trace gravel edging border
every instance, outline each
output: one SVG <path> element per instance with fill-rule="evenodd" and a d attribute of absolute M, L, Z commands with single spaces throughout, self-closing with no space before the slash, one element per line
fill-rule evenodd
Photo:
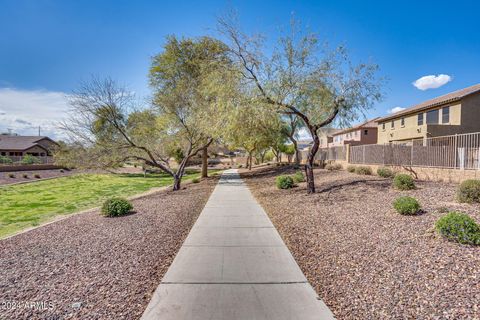
<path fill-rule="evenodd" d="M 43 224 L 36 226 L 30 227 L 0 239 L 0 241 L 6 240 L 14 237 L 31 231 L 40 228 L 44 227 L 49 225 L 72 217 L 81 214 L 92 212 L 100 209 L 100 206 L 99 206 L 75 212 L 65 215 L 61 215 Z M 162 187 L 153 188 L 143 193 L 138 194 L 125 198 L 128 200 L 136 200 L 156 193 L 165 191 L 174 184 L 171 184 L 166 186 Z M 192 178 L 182 183 L 183 186 L 188 185 L 192 183 Z M 59 178 L 57 177 L 53 178 L 45 178 L 44 180 Z"/>

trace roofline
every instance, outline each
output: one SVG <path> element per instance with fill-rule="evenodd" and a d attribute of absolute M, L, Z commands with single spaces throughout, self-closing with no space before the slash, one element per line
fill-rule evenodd
<path fill-rule="evenodd" d="M 389 116 L 383 117 L 377 120 L 378 123 L 383 122 L 397 118 L 408 115 L 414 114 L 419 112 L 447 104 L 454 102 L 458 102 L 469 95 L 464 95 L 466 96 L 454 98 L 440 102 L 429 105 L 426 106 L 418 109 L 413 110 L 409 110 L 407 109 L 403 111 L 401 111 L 397 114 L 393 114 Z M 470 94 L 478 93 L 479 92 L 474 92 Z"/>
<path fill-rule="evenodd" d="M 0 151 L 25 151 L 30 149 L 34 147 L 39 147 L 48 152 L 49 150 L 43 146 L 35 142 L 35 143 L 27 148 L 23 149 L 11 148 L 5 149 L 1 149 L 0 147 Z"/>
<path fill-rule="evenodd" d="M 390 120 L 395 119 L 402 116 L 414 114 L 418 112 L 433 108 L 454 102 L 457 102 L 469 96 L 480 93 L 480 88 L 479 90 L 473 91 L 464 95 L 445 100 L 430 104 L 421 108 L 413 110 L 409 110 L 416 107 L 416 105 L 410 107 L 406 109 L 395 114 L 389 115 L 390 116 L 380 117 L 377 121 L 378 123 L 383 122 Z M 447 95 L 452 94 L 456 92 L 464 90 L 465 89 L 460 89 L 445 95 Z"/>

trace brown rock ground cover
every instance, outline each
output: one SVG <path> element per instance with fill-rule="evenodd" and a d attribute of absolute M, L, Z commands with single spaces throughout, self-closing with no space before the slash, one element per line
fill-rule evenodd
<path fill-rule="evenodd" d="M 135 213 L 123 217 L 107 218 L 100 216 L 98 211 L 77 215 L 5 240 L 0 240 L 0 319 L 138 319 L 146 307 L 152 295 L 214 188 L 217 179 L 212 178 L 197 184 L 189 184 L 186 189 L 175 192 L 163 191 L 133 201 Z M 44 302 L 47 310 L 32 308 L 12 308 L 12 304 L 24 303 Z"/>
<path fill-rule="evenodd" d="M 391 187 L 391 181 L 377 176 L 361 176 L 343 171 L 331 172 L 319 169 L 315 172 L 317 194 L 307 196 L 305 183 L 300 183 L 298 187 L 290 190 L 278 190 L 275 186 L 275 175 L 294 173 L 292 168 L 272 167 L 241 173 L 256 197 L 265 209 L 310 282 L 338 319 L 480 319 L 480 248 L 449 242 L 436 235 L 433 229 L 435 221 L 449 210 L 459 210 L 467 213 L 480 223 L 480 206 L 455 203 L 455 194 L 457 185 L 437 182 L 417 182 L 417 190 L 398 192 Z M 409 195 L 418 199 L 424 210 L 423 214 L 415 216 L 401 216 L 392 207 L 393 200 L 400 195 Z"/>

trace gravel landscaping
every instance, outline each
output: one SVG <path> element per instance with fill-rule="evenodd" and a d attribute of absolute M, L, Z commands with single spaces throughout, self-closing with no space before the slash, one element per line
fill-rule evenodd
<path fill-rule="evenodd" d="M 281 191 L 275 187 L 275 177 L 281 174 L 290 174 L 296 171 L 290 168 L 271 166 L 242 174 L 255 196 L 265 209 L 310 282 L 338 319 L 480 319 L 480 248 L 449 242 L 438 236 L 433 229 L 435 221 L 449 210 L 464 211 L 480 223 L 480 205 L 460 204 L 455 202 L 456 184 L 433 182 L 417 182 L 417 190 L 399 191 L 392 189 L 391 180 L 374 176 L 362 176 L 344 171 L 329 171 L 317 169 L 315 174 L 317 193 L 313 195 L 306 195 L 306 183 L 299 183 L 296 188 Z M 414 196 L 421 204 L 423 211 L 420 215 L 399 215 L 393 207 L 392 202 L 401 195 Z"/>
<path fill-rule="evenodd" d="M 97 210 L 82 214 L 0 241 L 0 319 L 138 319 L 146 307 L 152 295 L 214 188 L 218 178 L 211 178 L 196 184 L 189 184 L 186 189 L 175 192 L 166 190 L 133 201 L 135 213 L 121 217 L 110 218 L 102 217 Z M 37 306 L 24 307 L 25 303 L 37 303 Z M 23 307 L 11 308 L 19 303 Z"/>

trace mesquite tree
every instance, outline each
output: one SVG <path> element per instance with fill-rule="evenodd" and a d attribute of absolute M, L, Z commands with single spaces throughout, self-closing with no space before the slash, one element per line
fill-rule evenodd
<path fill-rule="evenodd" d="M 277 107 L 278 111 L 286 115 L 295 115 L 301 119 L 313 139 L 313 144 L 309 152 L 305 167 L 308 189 L 308 193 L 315 193 L 313 169 L 314 158 L 319 148 L 319 129 L 335 122 L 340 125 L 347 124 L 351 121 L 355 120 L 381 98 L 380 87 L 383 80 L 377 78 L 378 65 L 361 63 L 355 65 L 349 58 L 345 49 L 341 47 L 330 50 L 325 47 L 320 49 L 318 36 L 312 33 L 304 32 L 293 22 L 288 33 L 279 38 L 278 44 L 274 50 L 267 50 L 261 38 L 248 36 L 241 31 L 234 19 L 222 17 L 219 21 L 219 30 L 228 40 L 229 52 L 241 69 L 246 85 L 254 85 L 262 102 Z"/>

